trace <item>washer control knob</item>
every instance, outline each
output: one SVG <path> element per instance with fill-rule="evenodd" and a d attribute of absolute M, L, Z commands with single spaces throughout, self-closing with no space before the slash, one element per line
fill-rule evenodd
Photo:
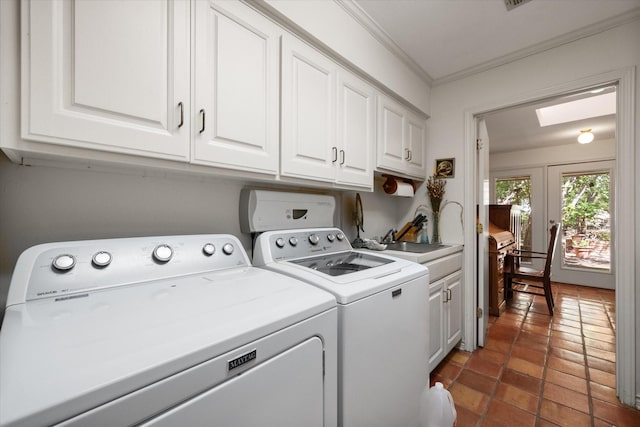
<path fill-rule="evenodd" d="M 203 247 L 202 249 L 203 253 L 207 256 L 212 256 L 215 252 L 215 246 L 211 243 L 206 243 Z"/>
<path fill-rule="evenodd" d="M 100 251 L 96 253 L 95 253 L 92 258 L 92 263 L 95 267 L 102 268 L 107 266 L 111 263 L 112 259 L 112 255 L 109 252 L 105 251 Z"/>
<path fill-rule="evenodd" d="M 319 243 L 320 239 L 318 235 L 316 234 L 311 234 L 308 238 L 309 242 L 313 245 L 317 245 Z"/>
<path fill-rule="evenodd" d="M 342 232 L 338 232 L 336 235 L 337 239 L 340 241 L 344 240 L 345 236 Z"/>
<path fill-rule="evenodd" d="M 172 259 L 174 253 L 172 248 L 166 244 L 160 244 L 154 248 L 153 253 L 153 257 L 157 262 L 165 263 Z"/>
<path fill-rule="evenodd" d="M 62 272 L 71 270 L 75 265 L 76 261 L 73 255 L 66 254 L 62 254 L 55 257 L 52 263 L 52 266 L 54 269 Z"/>
<path fill-rule="evenodd" d="M 298 243 L 298 239 L 295 237 L 291 237 L 289 240 L 290 245 L 296 247 Z"/>
<path fill-rule="evenodd" d="M 330 242 L 334 242 L 334 241 L 336 238 L 337 237 L 333 234 L 331 233 L 327 235 L 327 240 Z"/>
<path fill-rule="evenodd" d="M 285 240 L 281 237 L 280 237 L 276 239 L 275 243 L 278 248 L 283 248 L 285 245 Z"/>
<path fill-rule="evenodd" d="M 222 248 L 223 253 L 227 255 L 231 255 L 234 251 L 234 246 L 230 243 L 226 243 Z"/>

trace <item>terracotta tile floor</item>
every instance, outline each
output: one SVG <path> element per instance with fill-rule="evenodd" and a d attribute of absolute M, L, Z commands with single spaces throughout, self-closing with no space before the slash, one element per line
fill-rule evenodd
<path fill-rule="evenodd" d="M 640 426 L 640 411 L 619 403 L 615 391 L 615 291 L 554 283 L 552 287 L 556 304 L 554 316 L 549 316 L 544 297 L 521 294 L 516 294 L 501 317 L 490 317 L 486 346 L 472 353 L 455 350 L 431 373 L 431 383 L 442 382 L 450 391 L 454 399 L 458 415 L 457 427 L 478 426 Z"/>

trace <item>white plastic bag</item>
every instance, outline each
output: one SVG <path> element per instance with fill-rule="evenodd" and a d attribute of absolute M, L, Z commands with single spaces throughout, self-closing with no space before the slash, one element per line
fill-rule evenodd
<path fill-rule="evenodd" d="M 455 427 L 457 414 L 452 396 L 444 387 L 442 383 L 437 382 L 431 389 L 427 386 L 422 393 L 420 405 L 420 417 L 421 427 Z"/>

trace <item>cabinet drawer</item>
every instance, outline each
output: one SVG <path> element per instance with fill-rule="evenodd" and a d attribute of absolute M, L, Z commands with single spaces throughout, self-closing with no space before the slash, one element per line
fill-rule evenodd
<path fill-rule="evenodd" d="M 429 269 L 429 276 L 430 284 L 456 271 L 461 269 L 463 259 L 462 252 L 458 252 L 423 264 Z"/>

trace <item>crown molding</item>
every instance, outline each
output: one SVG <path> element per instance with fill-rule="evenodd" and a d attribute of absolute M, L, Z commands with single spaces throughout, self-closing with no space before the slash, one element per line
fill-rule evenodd
<path fill-rule="evenodd" d="M 454 73 L 433 80 L 433 87 L 471 76 L 539 53 L 579 40 L 631 22 L 640 18 L 640 6 L 628 12 L 622 14 L 566 34 L 547 41 L 536 44 L 529 47 L 512 53 Z"/>
<path fill-rule="evenodd" d="M 420 78 L 430 87 L 434 80 L 430 75 L 393 41 L 393 39 L 379 26 L 377 22 L 356 3 L 352 0 L 335 0 L 333 1 L 341 7 L 366 30 L 402 62 L 407 66 Z"/>
<path fill-rule="evenodd" d="M 433 87 L 461 79 L 537 54 L 628 23 L 640 18 L 640 6 L 630 11 L 544 42 L 539 43 L 526 48 L 444 76 L 439 78 L 433 78 L 404 51 L 395 42 L 386 31 L 381 28 L 378 23 L 353 0 L 333 0 L 339 5 L 376 39 L 420 77 L 424 82 Z"/>

